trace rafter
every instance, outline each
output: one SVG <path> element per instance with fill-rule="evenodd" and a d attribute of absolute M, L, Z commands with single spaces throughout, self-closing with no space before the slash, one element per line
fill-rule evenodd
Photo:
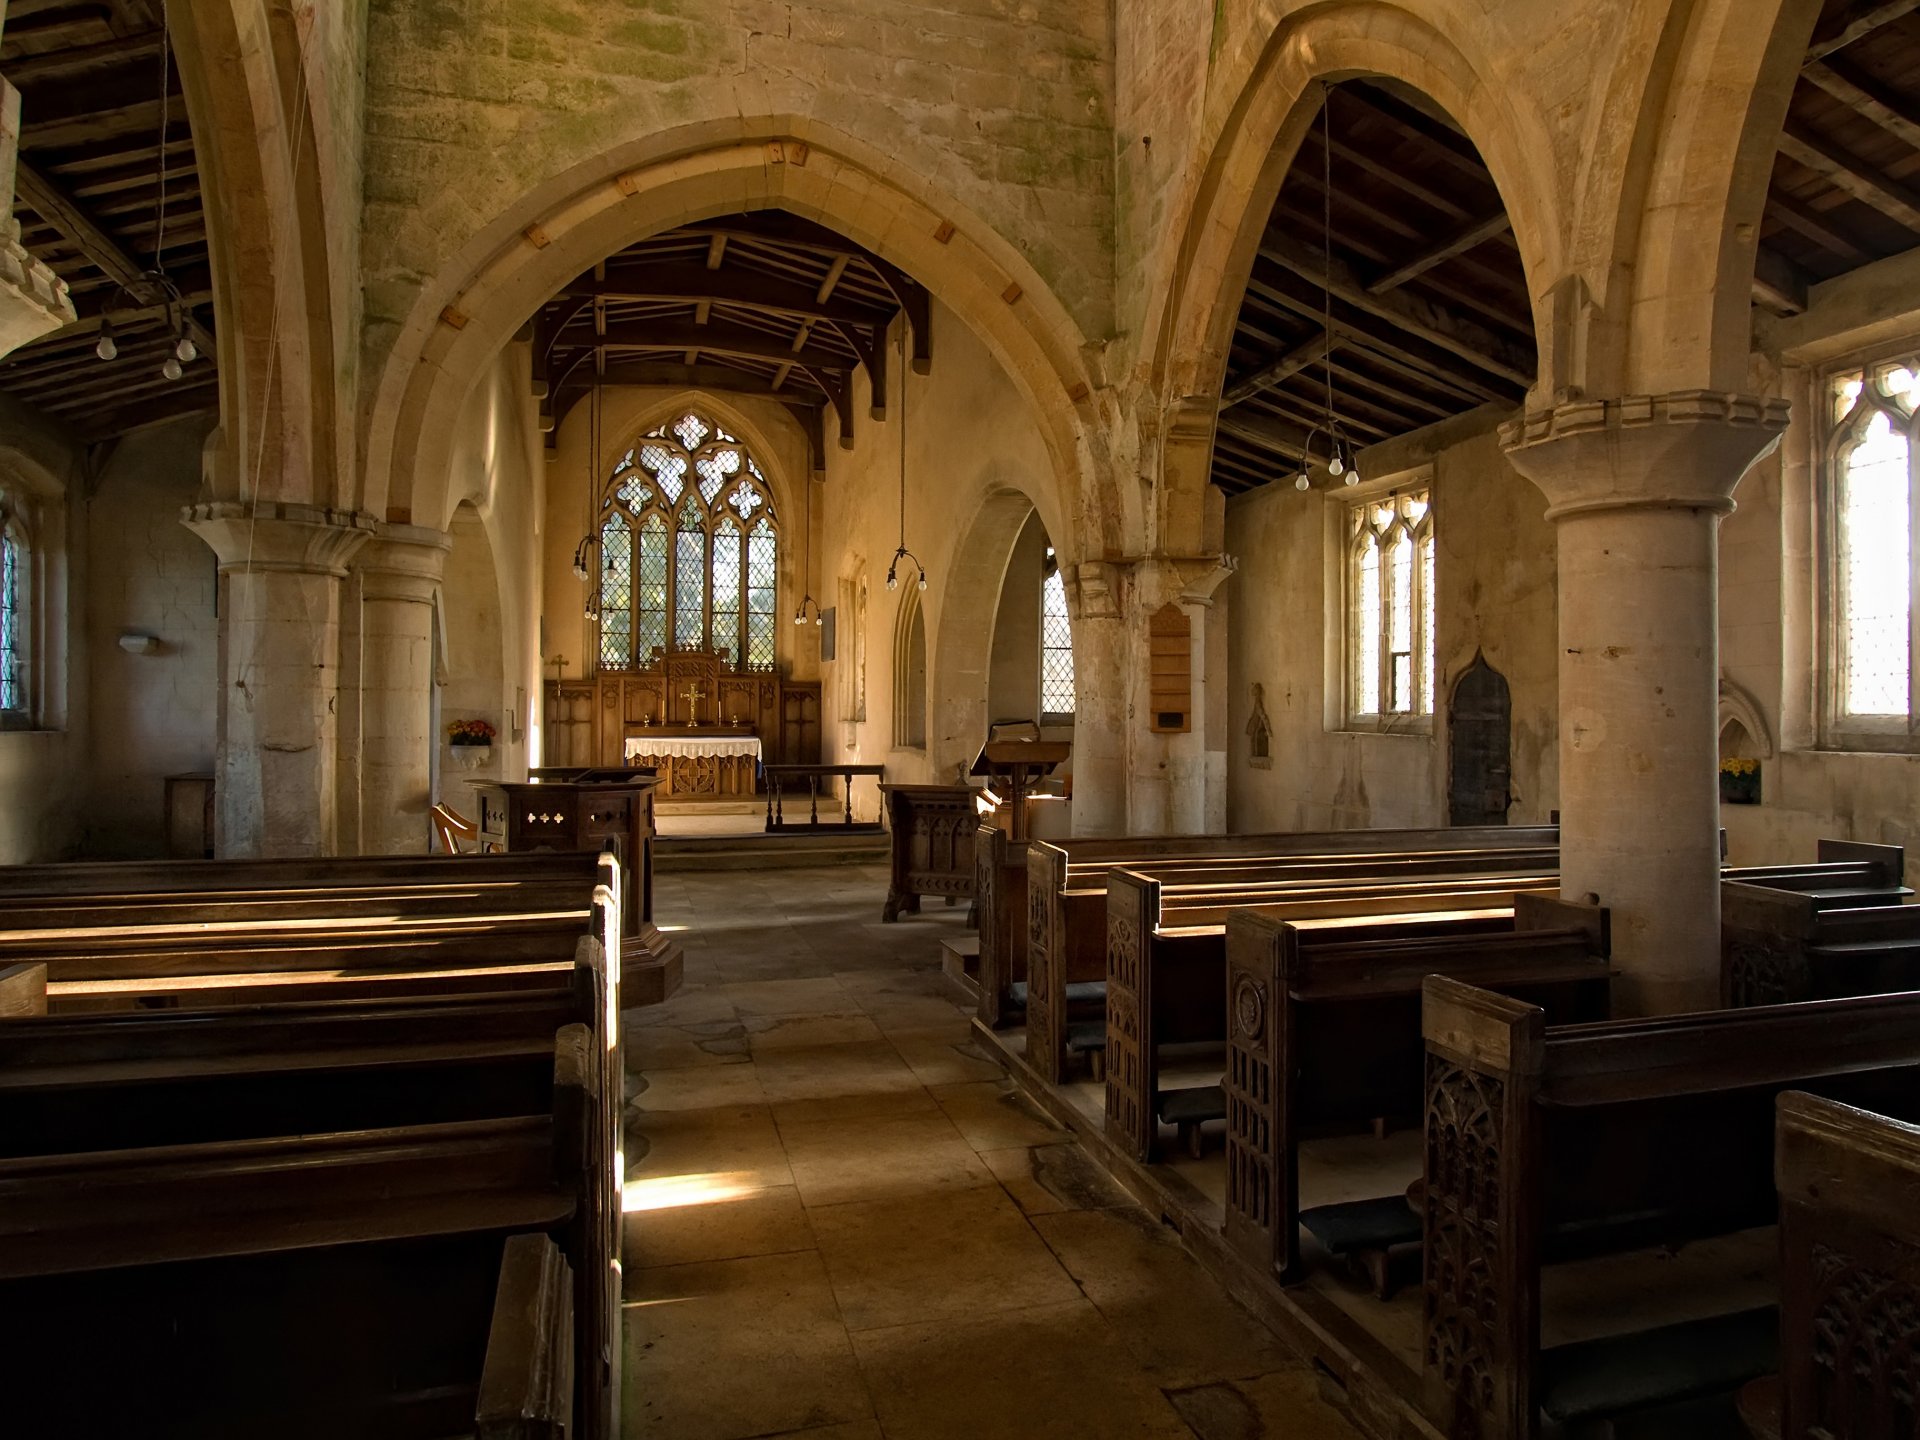
<path fill-rule="evenodd" d="M 730 266 L 713 271 L 699 264 L 636 264 L 616 258 L 603 282 L 584 277 L 566 286 L 556 298 L 638 303 L 707 303 L 748 307 L 784 315 L 871 325 L 888 323 L 895 311 L 844 299 L 819 299 L 804 286 L 759 275 Z"/>
<path fill-rule="evenodd" d="M 1381 294 L 1405 284 L 1448 260 L 1472 250 L 1483 243 L 1509 231 L 1512 223 L 1503 209 L 1460 229 L 1444 240 L 1403 262 L 1399 266 L 1369 283 L 1368 293 Z"/>
<path fill-rule="evenodd" d="M 84 45 L 18 57 L 0 66 L 0 72 L 17 87 L 29 87 L 43 82 L 135 61 L 159 54 L 164 39 L 159 29 L 146 31 Z"/>
<path fill-rule="evenodd" d="M 1218 422 L 1220 431 L 1269 453 L 1279 455 L 1296 462 L 1304 461 L 1308 456 L 1306 430 L 1279 420 L 1245 413 L 1221 416 Z"/>
<path fill-rule="evenodd" d="M 1296 347 L 1252 373 L 1226 390 L 1222 397 L 1222 408 L 1237 405 L 1262 391 L 1281 384 L 1304 368 L 1322 360 L 1332 348 L 1339 344 L 1339 339 L 1322 334 Z"/>
<path fill-rule="evenodd" d="M 1808 280 L 1806 275 L 1787 258 L 1763 245 L 1758 249 L 1753 287 L 1754 301 L 1785 316 L 1803 313 L 1808 304 Z"/>
<path fill-rule="evenodd" d="M 87 212 L 66 196 L 59 187 L 23 158 L 17 163 L 16 192 L 44 221 L 62 234 L 85 257 L 144 306 L 161 305 L 165 299 L 164 293 L 145 277 L 145 269 L 122 249 L 120 244 L 97 225 Z M 207 357 L 217 354 L 212 335 L 192 315 L 183 316 L 187 333 Z"/>
<path fill-rule="evenodd" d="M 1803 72 L 1805 78 L 1850 109 L 1895 135 L 1912 148 L 1920 149 L 1920 114 L 1911 101 L 1888 88 L 1849 62 L 1837 58 L 1809 64 Z"/>
<path fill-rule="evenodd" d="M 1867 0 L 1857 4 L 1842 16 L 1838 24 L 1824 35 L 1816 37 L 1806 53 L 1805 63 L 1810 65 L 1870 34 L 1875 30 L 1920 8 L 1920 0 Z"/>
<path fill-rule="evenodd" d="M 1777 192 L 1769 196 L 1766 205 L 1767 216 L 1855 266 L 1865 263 L 1871 258 L 1865 250 L 1812 209 Z"/>
<path fill-rule="evenodd" d="M 1318 287 L 1326 287 L 1335 298 L 1352 307 L 1386 321 L 1416 337 L 1523 388 L 1532 384 L 1536 362 L 1532 355 L 1484 327 L 1417 296 L 1399 291 L 1374 296 L 1353 274 L 1350 268 L 1336 257 L 1330 271 L 1324 259 L 1290 239 L 1269 233 L 1258 250 L 1261 257 Z"/>
<path fill-rule="evenodd" d="M 715 322 L 702 326 L 682 321 L 608 321 L 603 334 L 575 339 L 564 333 L 555 339 L 556 351 L 590 344 L 606 350 L 683 350 L 696 348 L 707 353 L 783 361 L 794 360 L 817 370 L 847 373 L 859 362 L 835 350 L 810 344 L 796 350 L 784 338 L 739 326 Z"/>
<path fill-rule="evenodd" d="M 1790 116 L 1779 139 L 1780 152 L 1819 174 L 1831 184 L 1916 234 L 1920 236 L 1920 198 L 1858 157 L 1851 154 Z"/>

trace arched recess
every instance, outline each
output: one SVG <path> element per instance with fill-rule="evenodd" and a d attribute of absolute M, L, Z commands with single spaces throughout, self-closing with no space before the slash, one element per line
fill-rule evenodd
<path fill-rule="evenodd" d="M 425 522 L 446 512 L 446 433 L 466 391 L 492 357 L 541 303 L 591 264 L 646 235 L 742 209 L 782 208 L 833 228 L 912 275 L 979 334 L 1034 409 L 1055 472 L 1044 481 L 1074 521 L 1070 543 L 1076 555 L 1117 552 L 1129 531 L 1125 488 L 1116 485 L 1094 410 L 1078 326 L 1027 261 L 980 220 L 889 158 L 812 120 L 777 116 L 701 122 L 612 149 L 531 192 L 482 232 L 427 283 L 385 352 L 367 355 L 365 474 L 370 505 Z"/>
<path fill-rule="evenodd" d="M 1156 392 L 1169 408 L 1169 445 L 1193 431 L 1191 442 L 1210 450 L 1211 432 L 1192 417 L 1211 413 L 1225 377 L 1234 322 L 1269 215 L 1302 142 L 1319 111 L 1321 83 L 1372 76 L 1398 80 L 1423 92 L 1458 123 L 1482 155 L 1506 203 L 1534 302 L 1536 329 L 1546 350 L 1546 288 L 1563 272 L 1566 218 L 1559 209 L 1550 135 L 1542 117 L 1496 74 L 1485 74 L 1449 37 L 1403 7 L 1380 0 L 1337 0 L 1286 16 L 1267 38 L 1226 118 L 1195 195 L 1180 241 L 1160 265 L 1165 303 L 1150 317 L 1145 343 Z"/>
<path fill-rule="evenodd" d="M 927 638 L 924 614 L 918 587 L 908 586 L 901 602 L 894 636 L 893 687 L 894 694 L 892 744 L 895 749 L 925 750 L 927 730 L 928 666 Z"/>
<path fill-rule="evenodd" d="M 1613 259 L 1632 276 L 1633 291 L 1626 305 L 1619 392 L 1653 394 L 1699 388 L 1736 392 L 1747 388 L 1752 332 L 1751 304 L 1761 216 L 1788 107 L 1821 9 L 1821 0 L 1703 0 L 1673 7 L 1670 23 L 1683 25 L 1658 57 L 1665 73 L 1650 84 L 1640 108 L 1635 149 L 1642 179 L 1622 188 L 1619 214 L 1608 228 L 1614 239 Z"/>
<path fill-rule="evenodd" d="M 324 114 L 324 93 L 310 82 L 317 63 L 292 9 L 251 0 L 210 0 L 170 8 L 171 32 L 195 142 L 208 226 L 219 358 L 221 424 L 207 444 L 209 496 L 216 500 L 275 500 L 352 509 L 357 498 L 345 468 L 353 453 L 351 392 L 337 382 L 347 317 L 337 305 L 328 230 L 329 178 L 321 145 L 334 118 Z M 333 186 L 335 209 L 358 204 Z"/>
<path fill-rule="evenodd" d="M 483 772 L 502 776 L 511 750 L 511 729 L 523 722 L 508 702 L 506 606 L 500 571 L 486 521 L 473 504 L 464 501 L 457 506 L 448 526 L 452 541 L 443 569 L 440 604 L 444 653 L 437 657 L 435 746 L 449 721 L 486 718 L 500 731 Z M 443 797 L 457 808 L 468 809 L 467 798 L 457 774 L 452 785 L 442 785 Z"/>
<path fill-rule="evenodd" d="M 993 627 L 981 619 L 996 614 L 1010 560 L 1020 536 L 1036 509 L 1032 499 L 1022 491 L 1004 488 L 989 494 L 979 507 L 954 552 L 949 573 L 940 582 L 930 665 L 928 760 L 935 780 L 947 780 L 971 763 L 987 732 L 993 651 Z"/>

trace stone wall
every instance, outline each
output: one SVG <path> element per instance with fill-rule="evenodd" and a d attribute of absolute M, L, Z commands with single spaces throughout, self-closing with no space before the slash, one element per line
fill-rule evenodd
<path fill-rule="evenodd" d="M 87 789 L 84 847 L 89 858 L 155 857 L 166 854 L 165 776 L 213 770 L 219 679 L 216 558 L 206 545 L 180 523 L 180 512 L 195 500 L 208 417 L 190 417 L 130 435 L 115 446 L 87 501 L 89 557 L 86 629 L 88 662 L 88 761 L 80 771 Z M 128 653 L 119 643 L 121 635 L 150 635 L 159 645 L 154 654 Z"/>
<path fill-rule="evenodd" d="M 1447 821 L 1446 697 L 1451 683 L 1480 654 L 1510 682 L 1512 701 L 1513 823 L 1543 823 L 1557 804 L 1555 542 L 1540 492 L 1508 466 L 1490 429 L 1433 450 L 1430 435 L 1363 452 L 1360 466 L 1372 485 L 1431 466 L 1436 548 L 1436 717 L 1430 734 L 1384 734 L 1347 732 L 1328 708 L 1329 648 L 1343 643 L 1338 610 L 1340 525 L 1351 500 L 1345 490 L 1300 492 L 1285 483 L 1269 486 L 1228 502 L 1227 549 L 1241 562 L 1230 588 L 1228 826 L 1238 832 L 1444 825 Z M 1271 728 L 1271 768 L 1252 767 L 1248 734 L 1254 683 L 1260 683 Z"/>

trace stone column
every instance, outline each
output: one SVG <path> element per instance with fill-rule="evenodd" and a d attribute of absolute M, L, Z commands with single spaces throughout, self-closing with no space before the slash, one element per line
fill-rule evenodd
<path fill-rule="evenodd" d="M 216 758 L 216 852 L 224 858 L 308 857 L 337 853 L 335 784 L 340 590 L 349 560 L 376 528 L 371 517 L 305 505 L 220 502 L 188 507 L 182 521 L 215 550 L 224 582 L 219 733 Z"/>
<path fill-rule="evenodd" d="M 1570 899 L 1593 894 L 1611 910 L 1618 1012 L 1648 1014 L 1712 1007 L 1718 1003 L 1719 923 L 1717 749 L 1717 531 L 1739 479 L 1777 443 L 1789 417 L 1785 400 L 1691 391 L 1610 401 L 1571 401 L 1510 423 L 1501 433 L 1510 461 L 1545 492 L 1558 533 L 1560 789 L 1562 889 Z"/>
<path fill-rule="evenodd" d="M 361 582 L 359 703 L 360 757 L 359 844 L 363 854 L 425 853 L 428 848 L 433 754 L 438 738 L 431 730 L 434 602 L 451 539 L 449 534 L 418 526 L 386 524 L 353 563 Z"/>
<path fill-rule="evenodd" d="M 1073 610 L 1075 661 L 1075 708 L 1072 821 L 1074 835 L 1113 836 L 1126 834 L 1128 803 L 1129 650 L 1123 607 L 1124 567 L 1094 560 L 1076 566 L 1073 577 L 1076 599 Z"/>

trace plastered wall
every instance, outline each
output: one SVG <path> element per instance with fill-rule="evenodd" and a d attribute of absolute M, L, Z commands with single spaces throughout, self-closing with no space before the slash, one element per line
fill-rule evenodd
<path fill-rule="evenodd" d="M 1227 509 L 1227 548 L 1241 563 L 1229 585 L 1228 826 L 1240 832 L 1443 825 L 1447 822 L 1445 695 L 1478 651 L 1510 681 L 1513 718 L 1513 823 L 1541 822 L 1556 805 L 1556 638 L 1554 539 L 1541 493 L 1507 466 L 1485 415 L 1452 430 L 1479 428 L 1464 438 L 1427 434 L 1362 453 L 1361 466 L 1369 481 L 1416 477 L 1430 466 L 1436 549 L 1438 715 L 1430 734 L 1357 734 L 1329 725 L 1327 712 L 1329 621 L 1338 604 L 1337 553 L 1329 533 L 1351 501 L 1347 490 L 1300 492 L 1282 483 L 1230 500 Z M 1261 683 L 1271 730 L 1271 768 L 1254 768 L 1247 730 L 1255 682 Z"/>

